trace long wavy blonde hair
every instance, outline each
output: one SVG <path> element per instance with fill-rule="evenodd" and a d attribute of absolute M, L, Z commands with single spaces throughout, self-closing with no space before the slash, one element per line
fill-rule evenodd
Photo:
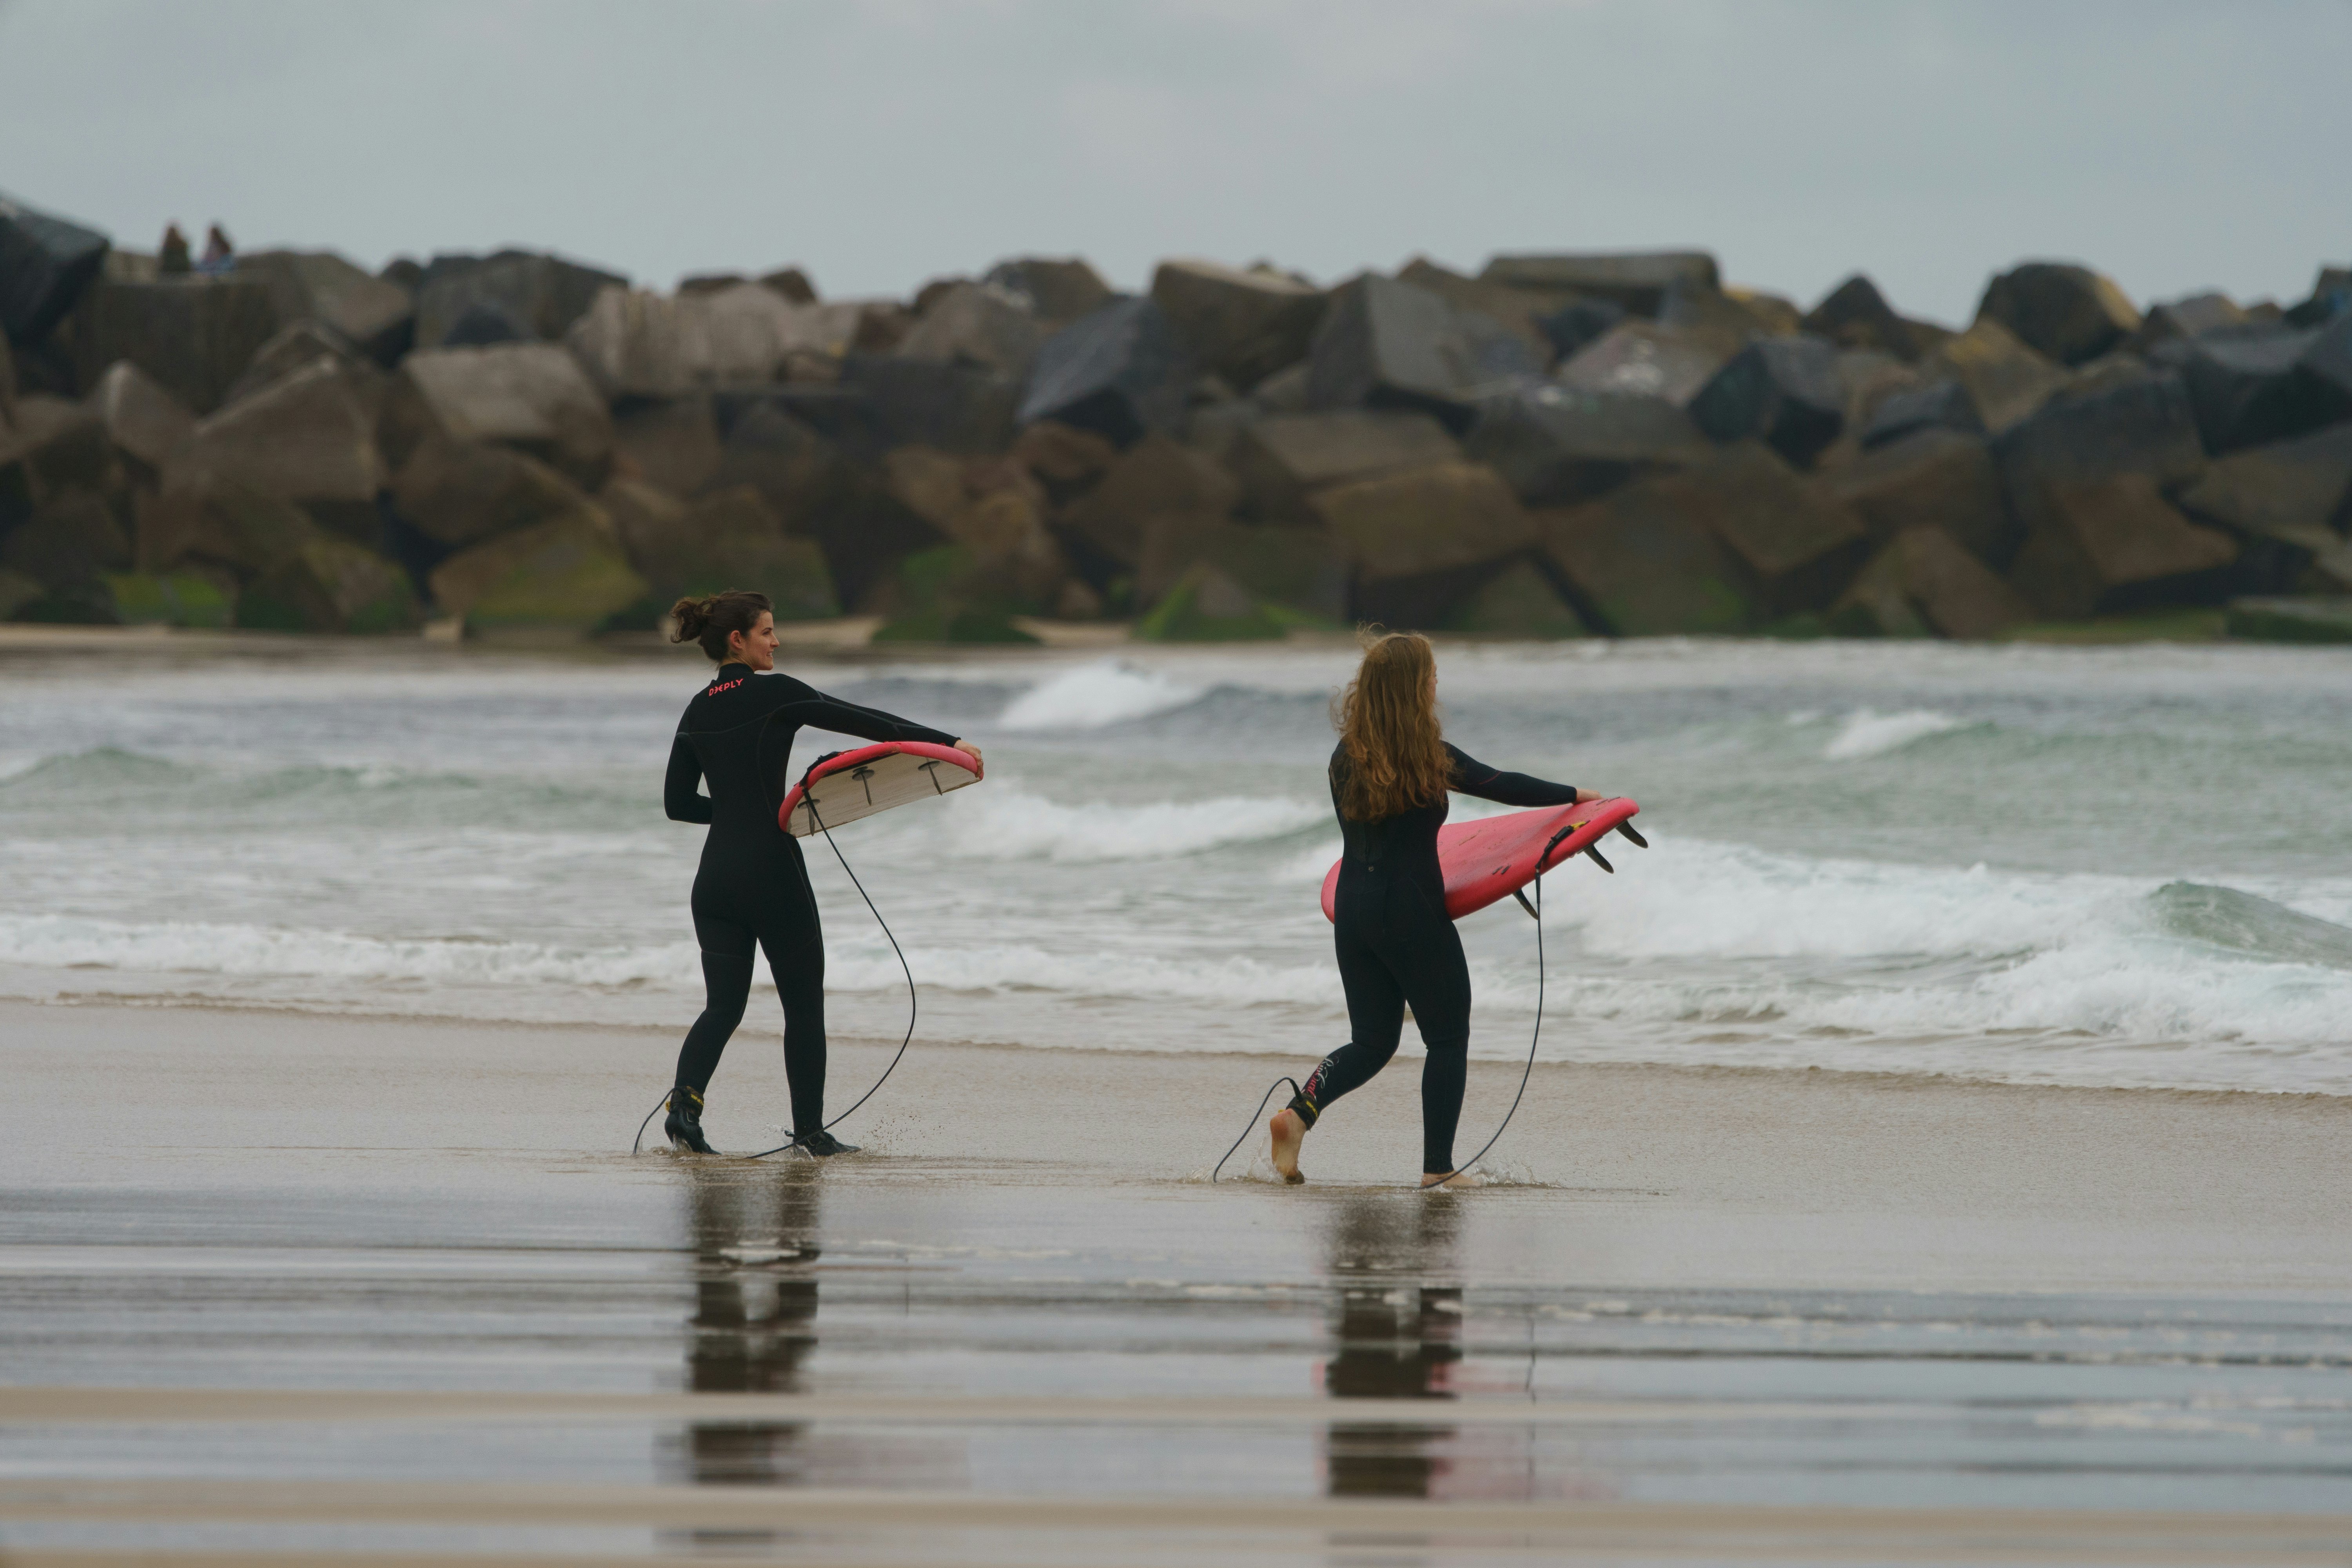
<path fill-rule="evenodd" d="M 1351 821 L 1376 821 L 1442 801 L 1449 785 L 1451 766 L 1434 702 L 1434 658 L 1428 639 L 1415 633 L 1382 633 L 1372 631 L 1356 677 L 1335 701 L 1334 718 L 1349 766 L 1341 792 L 1341 813 Z"/>

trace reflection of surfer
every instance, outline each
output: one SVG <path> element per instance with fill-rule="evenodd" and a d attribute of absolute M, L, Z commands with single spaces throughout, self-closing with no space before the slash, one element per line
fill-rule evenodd
<path fill-rule="evenodd" d="M 765 952 L 785 1013 L 784 1050 L 795 1142 L 813 1154 L 826 1155 L 850 1149 L 822 1130 L 825 1047 L 823 987 L 824 958 L 819 917 L 798 843 L 778 823 L 791 748 L 801 725 L 882 742 L 911 741 L 954 746 L 979 758 L 979 748 L 938 731 L 825 696 L 790 676 L 752 677 L 772 670 L 777 640 L 770 600 L 763 594 L 732 591 L 677 601 L 675 641 L 694 641 L 721 668 L 688 704 L 674 742 L 664 793 L 669 818 L 709 825 L 690 901 L 707 991 L 706 1007 L 691 1027 L 679 1054 L 664 1130 L 674 1148 L 710 1153 L 699 1122 L 704 1092 L 749 998 L 755 944 Z M 709 796 L 696 786 L 707 778 Z"/>
<path fill-rule="evenodd" d="M 1436 835 L 1448 812 L 1448 789 L 1510 805 L 1530 807 L 1571 805 L 1601 798 L 1591 792 L 1488 768 L 1443 741 L 1436 708 L 1436 671 L 1430 643 L 1416 634 L 1394 634 L 1373 640 L 1336 708 L 1340 738 L 1328 766 L 1329 787 L 1345 841 L 1336 895 L 1335 948 L 1349 1015 L 1350 1041 L 1323 1059 L 1270 1125 L 1273 1163 L 1286 1181 L 1299 1182 L 1298 1157 L 1305 1135 L 1332 1101 L 1367 1081 L 1391 1060 L 1400 1040 L 1404 1008 L 1410 1005 L 1427 1052 L 1422 1080 L 1424 1187 L 1454 1176 L 1453 1144 L 1465 1083 L 1471 992 L 1460 939 L 1446 913 Z"/>

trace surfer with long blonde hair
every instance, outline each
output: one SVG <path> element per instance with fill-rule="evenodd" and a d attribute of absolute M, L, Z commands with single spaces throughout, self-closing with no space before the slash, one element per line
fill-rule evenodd
<path fill-rule="evenodd" d="M 1472 989 L 1459 936 L 1447 916 L 1436 836 L 1447 815 L 1449 790 L 1521 808 L 1562 805 L 1599 799 L 1595 793 L 1487 767 L 1444 740 L 1436 702 L 1436 666 L 1430 643 L 1418 634 L 1373 634 L 1358 672 L 1334 705 L 1339 739 L 1327 772 L 1345 843 L 1336 893 L 1334 941 L 1349 1018 L 1350 1040 L 1324 1058 L 1270 1123 L 1273 1164 L 1286 1182 L 1302 1182 L 1298 1160 L 1305 1136 L 1334 1101 L 1369 1080 L 1391 1060 L 1400 1042 L 1404 1011 L 1410 1005 L 1427 1052 L 1422 1080 L 1424 1188 L 1455 1178 L 1453 1146 L 1465 1085 Z"/>

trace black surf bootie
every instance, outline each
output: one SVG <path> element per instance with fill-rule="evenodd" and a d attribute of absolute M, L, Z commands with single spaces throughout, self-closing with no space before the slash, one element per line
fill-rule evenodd
<path fill-rule="evenodd" d="M 794 1135 L 793 1143 L 814 1157 L 823 1158 L 839 1154 L 858 1152 L 860 1146 L 849 1144 L 839 1140 L 827 1131 L 820 1130 L 810 1133 Z"/>
<path fill-rule="evenodd" d="M 704 1097 L 689 1088 L 681 1085 L 672 1089 L 664 1131 L 674 1151 L 704 1153 L 716 1153 L 706 1140 L 699 1120 Z"/>

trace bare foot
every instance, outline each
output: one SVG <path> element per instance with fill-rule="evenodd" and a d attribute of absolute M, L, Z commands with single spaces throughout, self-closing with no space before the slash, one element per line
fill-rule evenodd
<path fill-rule="evenodd" d="M 1477 1179 L 1468 1172 L 1456 1171 L 1452 1173 L 1423 1173 L 1421 1181 L 1421 1185 L 1423 1190 L 1441 1185 L 1454 1190 L 1477 1184 Z"/>
<path fill-rule="evenodd" d="M 1272 1163 L 1285 1182 L 1293 1184 L 1301 1184 L 1306 1180 L 1299 1169 L 1298 1159 L 1307 1128 L 1302 1119 L 1294 1111 L 1286 1108 L 1276 1113 L 1269 1122 Z"/>

